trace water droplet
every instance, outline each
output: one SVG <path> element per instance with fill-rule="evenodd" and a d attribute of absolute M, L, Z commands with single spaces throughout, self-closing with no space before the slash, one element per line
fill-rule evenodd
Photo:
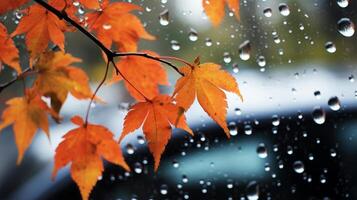
<path fill-rule="evenodd" d="M 172 163 L 172 164 L 174 168 L 178 168 L 179 166 L 179 164 L 175 159 Z"/>
<path fill-rule="evenodd" d="M 181 47 L 180 46 L 179 42 L 175 40 L 173 40 L 169 43 L 171 43 L 171 48 L 176 51 L 180 50 Z"/>
<path fill-rule="evenodd" d="M 325 43 L 325 48 L 328 53 L 335 53 L 336 51 L 336 47 L 334 43 L 330 41 L 329 41 Z"/>
<path fill-rule="evenodd" d="M 350 37 L 354 35 L 355 30 L 355 26 L 353 22 L 348 18 L 342 18 L 337 22 L 338 28 L 338 30 L 342 35 L 346 37 Z"/>
<path fill-rule="evenodd" d="M 266 63 L 265 57 L 263 56 L 259 56 L 257 59 L 257 64 L 261 67 L 265 67 Z"/>
<path fill-rule="evenodd" d="M 84 6 L 79 6 L 78 9 L 78 13 L 79 15 L 83 15 L 85 12 L 84 8 L 82 7 Z"/>
<path fill-rule="evenodd" d="M 315 123 L 319 124 L 323 124 L 325 121 L 326 116 L 325 112 L 322 108 L 318 107 L 314 108 L 314 109 L 312 113 L 312 116 Z"/>
<path fill-rule="evenodd" d="M 271 8 L 267 8 L 263 10 L 264 16 L 267 17 L 271 17 L 272 15 L 272 9 Z"/>
<path fill-rule="evenodd" d="M 197 31 L 191 28 L 188 36 L 190 41 L 197 41 L 198 39 L 198 35 Z"/>
<path fill-rule="evenodd" d="M 212 46 L 212 44 L 213 44 L 211 39 L 210 38 L 206 38 L 205 41 L 205 45 L 208 47 Z"/>
<path fill-rule="evenodd" d="M 272 118 L 272 125 L 275 126 L 279 126 L 280 122 L 279 116 L 277 115 L 273 115 Z"/>
<path fill-rule="evenodd" d="M 238 73 L 239 72 L 239 68 L 237 63 L 233 63 L 232 67 L 233 73 Z"/>
<path fill-rule="evenodd" d="M 266 172 L 270 171 L 270 167 L 269 163 L 265 163 L 264 169 Z"/>
<path fill-rule="evenodd" d="M 293 168 L 296 173 L 300 173 L 299 174 L 304 172 L 304 165 L 302 161 L 295 161 L 293 164 Z"/>
<path fill-rule="evenodd" d="M 250 41 L 248 40 L 244 41 L 239 47 L 239 55 L 242 61 L 243 60 L 245 61 L 250 59 L 251 48 Z"/>
<path fill-rule="evenodd" d="M 236 136 L 238 133 L 237 127 L 235 122 L 230 122 L 228 125 L 229 132 L 231 136 Z"/>
<path fill-rule="evenodd" d="M 80 2 L 78 1 L 74 1 L 73 4 L 76 8 L 77 7 L 80 5 Z"/>
<path fill-rule="evenodd" d="M 354 76 L 354 75 L 350 75 L 348 78 L 350 82 L 354 82 L 355 81 Z"/>
<path fill-rule="evenodd" d="M 21 11 L 17 10 L 14 12 L 14 13 L 17 20 L 19 20 L 23 17 L 23 13 Z"/>
<path fill-rule="evenodd" d="M 335 97 L 331 97 L 328 101 L 328 104 L 331 110 L 336 111 L 338 111 L 341 107 L 340 101 L 339 100 L 337 96 L 333 96 Z"/>
<path fill-rule="evenodd" d="M 280 14 L 284 16 L 288 16 L 290 14 L 290 10 L 287 4 L 283 3 L 281 3 L 280 5 L 279 3 L 279 8 Z"/>
<path fill-rule="evenodd" d="M 134 172 L 138 174 L 141 174 L 143 170 L 143 167 L 141 163 L 137 162 L 134 164 Z"/>
<path fill-rule="evenodd" d="M 259 158 L 266 158 L 268 155 L 267 149 L 264 143 L 261 143 L 258 145 L 256 150 Z"/>
<path fill-rule="evenodd" d="M 167 195 L 168 193 L 168 186 L 164 184 L 162 185 L 161 185 L 160 189 L 160 193 L 163 195 Z"/>
<path fill-rule="evenodd" d="M 165 10 L 164 11 L 160 13 L 159 18 L 159 23 L 163 26 L 167 26 L 169 23 L 169 12 L 167 9 Z"/>
<path fill-rule="evenodd" d="M 231 62 L 231 60 L 232 60 L 230 55 L 229 52 L 224 52 L 223 57 L 224 62 L 227 63 L 227 64 Z"/>
<path fill-rule="evenodd" d="M 145 138 L 143 136 L 139 135 L 138 137 L 137 135 L 137 140 L 139 144 L 144 144 L 145 142 Z"/>
<path fill-rule="evenodd" d="M 131 155 L 132 154 L 134 154 L 135 150 L 133 145 L 129 143 L 129 145 L 128 143 L 125 147 L 127 153 Z"/>
<path fill-rule="evenodd" d="M 274 35 L 276 36 L 273 36 L 273 39 L 276 44 L 279 44 L 281 41 L 278 35 Z"/>
<path fill-rule="evenodd" d="M 320 91 L 316 91 L 315 90 L 314 95 L 317 99 L 320 99 L 321 97 L 321 92 Z"/>
<path fill-rule="evenodd" d="M 320 177 L 320 182 L 323 184 L 325 184 L 327 181 L 326 177 L 324 177 L 326 176 L 322 174 Z"/>
<path fill-rule="evenodd" d="M 253 181 L 249 182 L 246 188 L 246 196 L 248 199 L 249 200 L 258 200 L 259 198 L 259 186 L 256 181 Z"/>
<path fill-rule="evenodd" d="M 188 177 L 185 175 L 182 176 L 182 181 L 183 183 L 187 183 L 188 181 Z"/>
<path fill-rule="evenodd" d="M 288 155 L 292 155 L 293 154 L 293 150 L 292 146 L 287 146 L 287 153 Z"/>
<path fill-rule="evenodd" d="M 244 127 L 244 133 L 247 135 L 251 135 L 252 133 L 252 126 L 248 124 L 247 123 Z"/>
<path fill-rule="evenodd" d="M 102 26 L 104 30 L 108 30 L 112 28 L 111 24 L 106 23 L 102 25 Z"/>
<path fill-rule="evenodd" d="M 342 8 L 346 8 L 349 4 L 349 0 L 338 0 L 336 1 L 338 5 L 339 6 Z"/>
<path fill-rule="evenodd" d="M 240 108 L 235 108 L 235 114 L 239 116 L 240 114 L 241 116 L 242 112 Z"/>

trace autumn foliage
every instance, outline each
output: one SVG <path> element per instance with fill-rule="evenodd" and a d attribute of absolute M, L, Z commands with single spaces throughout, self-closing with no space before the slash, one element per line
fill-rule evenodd
<path fill-rule="evenodd" d="M 242 98 L 235 79 L 218 65 L 213 63 L 200 63 L 199 57 L 191 63 L 179 58 L 159 55 L 149 50 L 138 50 L 139 39 L 155 40 L 155 36 L 146 31 L 141 21 L 134 13 L 141 10 L 141 7 L 130 3 L 92 0 L 33 0 L 3 0 L 0 5 L 0 15 L 16 9 L 24 15 L 11 34 L 4 25 L 0 23 L 0 63 L 9 67 L 17 73 L 15 79 L 7 83 L 3 83 L 1 90 L 9 86 L 14 82 L 30 76 L 34 77 L 33 84 L 24 89 L 24 95 L 7 100 L 6 107 L 1 116 L 0 131 L 6 127 L 12 126 L 18 151 L 18 163 L 20 163 L 34 136 L 41 128 L 50 138 L 49 118 L 54 119 L 57 123 L 61 122 L 61 109 L 69 94 L 80 100 L 101 101 L 96 93 L 106 80 L 109 67 L 113 67 L 113 74 L 108 83 L 114 84 L 123 81 L 128 92 L 137 102 L 131 107 L 125 118 L 124 125 L 119 140 L 114 140 L 112 132 L 105 127 L 88 122 L 89 106 L 85 117 L 74 116 L 71 121 L 78 126 L 64 135 L 63 140 L 56 149 L 53 179 L 61 168 L 69 164 L 71 176 L 79 187 L 83 199 L 88 199 L 91 191 L 104 169 L 102 158 L 129 171 L 130 170 L 123 157 L 119 143 L 132 132 L 141 127 L 155 162 L 154 169 L 158 169 L 161 157 L 171 136 L 173 127 L 179 128 L 192 135 L 194 134 L 187 124 L 185 114 L 196 98 L 203 109 L 225 132 L 229 136 L 226 120 L 227 109 L 226 92 L 231 92 Z M 65 52 L 66 33 L 78 31 L 87 36 L 103 51 L 103 59 L 106 63 L 105 76 L 95 91 L 90 90 L 88 77 L 84 70 L 72 65 L 82 60 Z M 239 20 L 239 0 L 202 0 L 203 9 L 214 26 L 218 26 L 224 17 L 226 4 Z M 176 82 L 173 94 L 160 94 L 159 86 L 169 84 L 164 64 L 173 67 L 181 76 Z M 29 57 L 21 57 L 12 39 L 23 34 Z M 87 10 L 84 20 L 78 17 L 75 5 L 79 3 Z M 167 60 L 181 61 L 184 65 L 178 69 Z M 20 59 L 29 61 L 20 67 Z M 50 103 L 44 101 L 43 97 L 49 98 Z"/>

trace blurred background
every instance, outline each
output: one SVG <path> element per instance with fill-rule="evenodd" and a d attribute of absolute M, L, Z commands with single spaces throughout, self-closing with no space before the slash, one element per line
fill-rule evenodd
<path fill-rule="evenodd" d="M 241 0 L 241 18 L 240 22 L 227 10 L 223 24 L 213 28 L 203 11 L 201 0 L 132 0 L 128 1 L 141 6 L 143 10 L 135 13 L 145 25 L 148 32 L 156 36 L 157 40 L 140 42 L 140 50 L 150 49 L 162 55 L 175 56 L 191 62 L 196 56 L 201 56 L 201 62 L 212 62 L 219 63 L 236 77 L 244 98 L 243 103 L 236 96 L 228 94 L 228 116 L 227 120 L 232 138 L 228 140 L 223 132 L 204 112 L 196 102 L 187 114 L 188 122 L 196 137 L 192 137 L 176 129 L 163 155 L 161 165 L 157 173 L 153 173 L 153 161 L 140 130 L 123 141 L 122 146 L 125 157 L 132 169 L 130 173 L 108 163 L 105 171 L 92 192 L 91 199 L 238 199 L 242 200 L 273 199 L 357 199 L 357 175 L 356 168 L 357 144 L 356 138 L 357 122 L 357 87 L 355 79 L 357 75 L 357 42 L 355 28 L 357 21 L 357 2 L 350 0 Z M 84 116 L 88 102 L 69 97 L 61 112 L 64 119 L 62 124 L 51 126 L 51 143 L 43 133 L 37 134 L 21 165 L 16 165 L 17 153 L 11 127 L 4 130 L 0 136 L 0 199 L 80 199 L 79 190 L 70 178 L 68 167 L 60 171 L 55 181 L 51 181 L 54 151 L 63 134 L 74 127 L 69 121 L 70 117 L 76 114 Z M 124 117 L 133 100 L 124 89 L 122 83 L 104 86 L 98 93 L 108 104 L 94 104 L 90 119 L 92 123 L 103 124 L 119 137 Z M 66 38 L 66 50 L 84 61 L 78 66 L 89 72 L 92 88 L 96 87 L 104 72 L 104 63 L 96 46 L 81 33 L 67 33 Z M 0 96 L 0 110 L 4 109 L 6 100 L 22 94 L 21 83 L 17 83 L 2 92 Z M 16 11 L 0 18 L 12 32 L 21 17 Z M 1 83 L 10 80 L 15 75 L 6 67 L 0 76 Z M 172 86 L 180 76 L 167 67 Z M 21 51 L 25 52 L 24 39 L 18 36 L 16 44 Z M 162 87 L 164 93 L 172 93 L 172 87 Z M 27 54 L 22 54 L 25 62 Z"/>

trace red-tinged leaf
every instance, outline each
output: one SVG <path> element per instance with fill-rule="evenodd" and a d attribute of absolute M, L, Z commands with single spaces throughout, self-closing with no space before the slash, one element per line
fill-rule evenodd
<path fill-rule="evenodd" d="M 186 131 L 192 135 L 192 131 L 186 123 L 186 119 L 182 114 L 181 109 L 176 105 L 172 103 L 171 97 L 164 95 L 159 95 L 151 101 L 144 102 L 140 102 L 132 106 L 125 118 L 123 130 L 121 134 L 120 141 L 127 135 L 137 129 L 143 125 L 143 131 L 146 139 L 147 139 L 149 148 L 154 157 L 155 163 L 155 170 L 158 169 L 162 153 L 163 153 L 166 145 L 171 136 L 171 125 L 175 126 Z"/>
<path fill-rule="evenodd" d="M 238 20 L 240 20 L 240 12 L 239 14 L 240 8 L 240 0 L 202 0 L 202 4 L 205 12 L 208 17 L 214 26 L 218 26 L 222 21 L 225 15 L 225 4 L 227 4 L 229 9 L 234 12 L 235 15 Z"/>
<path fill-rule="evenodd" d="M 230 137 L 226 122 L 227 107 L 226 96 L 222 90 L 224 90 L 235 93 L 242 98 L 236 82 L 235 78 L 228 73 L 220 69 L 219 65 L 212 63 L 206 63 L 204 64 L 194 64 L 192 68 L 189 66 L 180 67 L 180 71 L 185 75 L 177 81 L 175 88 L 174 95 L 177 101 L 177 105 L 182 107 L 187 110 L 192 104 L 196 96 L 197 96 L 198 101 L 206 113 L 223 128 L 228 137 Z"/>
<path fill-rule="evenodd" d="M 90 124 L 84 124 L 83 120 L 78 115 L 72 118 L 73 123 L 79 126 L 79 127 L 69 131 L 63 138 L 65 139 L 59 144 L 56 150 L 55 163 L 52 176 L 55 177 L 59 169 L 71 163 L 71 176 L 78 186 L 80 190 L 83 200 L 88 200 L 90 193 L 104 169 L 101 157 L 112 163 L 120 166 L 129 171 L 129 168 L 124 159 L 119 145 L 113 138 L 113 134 L 106 128 L 100 125 Z"/>
<path fill-rule="evenodd" d="M 12 124 L 13 126 L 13 130 L 18 151 L 18 156 L 17 163 L 19 164 L 23 157 L 25 152 L 31 143 L 34 136 L 38 129 L 42 129 L 47 135 L 49 138 L 49 124 L 47 115 L 49 114 L 53 117 L 59 119 L 58 115 L 46 105 L 46 104 L 41 98 L 35 91 L 29 90 L 25 97 L 16 97 L 11 99 L 6 102 L 7 106 L 2 115 L 2 120 L 0 124 L 0 131 L 6 127 Z"/>
<path fill-rule="evenodd" d="M 115 2 L 102 7 L 104 9 L 101 11 L 97 11 L 90 13 L 86 15 L 88 24 L 90 30 L 96 33 L 100 41 L 104 41 L 108 48 L 111 47 L 112 43 L 115 43 L 121 51 L 137 51 L 137 41 L 141 38 L 151 40 L 155 39 L 155 37 L 146 32 L 146 31 L 139 19 L 134 15 L 129 12 L 136 10 L 141 10 L 141 7 L 135 5 L 130 3 L 119 2 Z"/>
<path fill-rule="evenodd" d="M 125 85 L 131 96 L 138 100 L 144 100 L 144 97 L 136 90 L 138 90 L 148 98 L 151 99 L 159 94 L 159 85 L 167 85 L 169 84 L 166 72 L 160 63 L 154 60 L 143 57 L 137 56 L 128 56 L 124 57 L 116 64 L 119 69 L 123 75 L 128 81 L 136 87 L 134 88 L 125 80 Z M 112 79 L 109 83 L 114 83 L 118 81 L 122 80 L 122 76 L 116 74 L 114 70 Z M 143 51 L 143 53 L 146 53 L 152 56 L 159 57 L 156 53 L 149 51 Z"/>
<path fill-rule="evenodd" d="M 29 7 L 28 14 L 23 17 L 20 21 L 16 29 L 11 35 L 13 36 L 21 34 L 26 34 L 25 38 L 25 42 L 28 49 L 30 53 L 32 59 L 36 58 L 38 55 L 45 51 L 48 46 L 49 42 L 51 42 L 56 45 L 62 50 L 64 50 L 64 43 L 65 39 L 64 32 L 70 30 L 67 26 L 65 22 L 61 20 L 55 15 L 48 11 L 40 5 L 36 4 Z M 58 10 L 65 7 L 64 1 L 62 1 L 63 6 L 60 5 L 59 0 L 48 1 L 50 5 L 54 4 L 55 8 L 59 7 Z"/>
<path fill-rule="evenodd" d="M 21 72 L 21 68 L 19 62 L 19 54 L 18 50 L 15 45 L 13 41 L 9 36 L 7 33 L 7 31 L 6 27 L 2 24 L 0 22 L 0 64 L 1 66 L 1 62 L 6 64 L 13 68 L 19 75 Z"/>
<path fill-rule="evenodd" d="M 34 83 L 34 88 L 42 94 L 46 96 L 51 98 L 51 105 L 53 109 L 58 113 L 66 99 L 69 92 L 75 97 L 79 99 L 86 99 L 91 98 L 93 94 L 90 88 L 89 84 L 89 80 L 86 74 L 82 69 L 72 66 L 73 63 L 80 62 L 80 59 L 72 56 L 61 51 L 56 52 L 46 52 L 40 55 L 39 59 L 36 64 L 35 67 L 38 71 L 36 79 Z"/>
<path fill-rule="evenodd" d="M 2 0 L 0 4 L 0 15 L 3 14 L 8 11 L 18 8 L 22 5 L 28 2 L 30 0 Z"/>

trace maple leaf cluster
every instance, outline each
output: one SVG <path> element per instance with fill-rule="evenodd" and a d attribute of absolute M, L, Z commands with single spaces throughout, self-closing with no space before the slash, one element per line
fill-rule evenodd
<path fill-rule="evenodd" d="M 140 39 L 155 40 L 154 36 L 147 32 L 139 18 L 132 13 L 143 9 L 131 3 L 90 0 L 56 0 L 35 0 L 35 4 L 27 0 L 4 0 L 0 5 L 0 15 L 15 9 L 25 8 L 21 11 L 24 15 L 14 31 L 10 34 L 4 25 L 0 23 L 0 64 L 4 64 L 17 72 L 17 80 L 25 78 L 30 75 L 36 76 L 31 87 L 25 88 L 23 96 L 10 99 L 6 102 L 7 106 L 1 115 L 0 130 L 12 125 L 18 152 L 17 162 L 20 163 L 34 136 L 41 128 L 49 138 L 49 117 L 53 118 L 57 123 L 61 123 L 60 111 L 69 94 L 78 99 L 98 100 L 96 93 L 102 84 L 102 82 L 94 93 L 90 88 L 88 75 L 83 70 L 73 65 L 82 61 L 66 52 L 65 43 L 65 37 L 68 32 L 82 31 L 93 40 L 101 48 L 107 67 L 103 82 L 105 81 L 110 62 L 114 65 L 113 75 L 109 83 L 123 82 L 128 92 L 138 102 L 131 107 L 124 120 L 124 127 L 118 142 L 113 137 L 113 133 L 102 125 L 96 125 L 88 122 L 89 106 L 85 120 L 78 116 L 72 117 L 71 121 L 78 126 L 64 135 L 63 140 L 56 149 L 53 178 L 62 167 L 71 164 L 71 177 L 79 187 L 83 199 L 88 199 L 91 191 L 104 169 L 102 158 L 125 169 L 130 170 L 124 159 L 119 144 L 124 137 L 141 127 L 148 143 L 148 147 L 154 158 L 154 169 L 158 169 L 161 157 L 172 134 L 172 127 L 180 128 L 193 136 L 192 131 L 186 123 L 185 113 L 193 103 L 196 98 L 204 110 L 224 131 L 229 138 L 229 133 L 226 122 L 227 106 L 225 91 L 234 93 L 241 97 L 236 81 L 230 74 L 221 69 L 219 65 L 212 63 L 201 64 L 198 58 L 192 63 L 176 58 L 175 60 L 182 61 L 186 65 L 176 70 L 183 76 L 177 80 L 173 95 L 160 94 L 159 85 L 169 85 L 167 74 L 161 63 L 165 63 L 157 53 L 147 50 L 138 50 L 138 43 Z M 225 2 L 239 19 L 239 0 L 203 0 L 203 6 L 207 15 L 214 25 L 220 24 L 224 15 L 224 8 Z M 28 66 L 25 70 L 20 65 L 20 56 L 12 38 L 24 34 L 26 47 L 29 55 Z M 78 17 L 76 3 L 88 10 L 83 18 Z M 122 57 L 117 61 L 112 60 L 116 52 L 132 52 L 130 55 Z M 49 105 L 44 101 L 43 96 L 50 99 Z M 55 51 L 49 47 L 54 45 L 60 49 Z"/>

